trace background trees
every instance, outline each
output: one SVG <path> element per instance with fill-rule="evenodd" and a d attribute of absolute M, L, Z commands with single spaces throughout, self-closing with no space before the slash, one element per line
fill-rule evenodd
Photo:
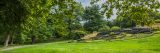
<path fill-rule="evenodd" d="M 136 23 L 131 19 L 128 17 L 124 17 L 126 18 L 119 16 L 121 17 L 117 17 L 117 18 L 113 20 L 113 24 L 114 26 L 118 26 L 122 28 L 125 28 L 136 27 Z"/>
<path fill-rule="evenodd" d="M 105 20 L 103 20 L 104 18 L 100 11 L 100 9 L 99 5 L 93 5 L 89 7 L 87 7 L 85 8 L 84 13 L 82 19 L 87 22 L 84 23 L 84 26 L 85 30 L 92 32 L 94 31 L 98 31 L 99 28 L 104 27 L 102 26 L 106 24 L 104 24 Z"/>
<path fill-rule="evenodd" d="M 69 36 L 71 36 L 73 31 L 77 30 L 81 30 L 81 28 L 82 28 L 79 20 L 79 16 L 80 18 L 83 11 L 83 7 L 81 6 L 82 5 L 74 1 L 64 1 L 63 5 L 63 7 L 61 3 L 57 3 L 59 4 L 57 5 L 52 6 L 52 8 L 50 16 L 48 20 L 49 21 L 51 25 L 50 25 L 52 29 L 54 32 L 53 34 L 57 37 L 59 38 L 63 38 L 67 39 L 71 37 Z"/>

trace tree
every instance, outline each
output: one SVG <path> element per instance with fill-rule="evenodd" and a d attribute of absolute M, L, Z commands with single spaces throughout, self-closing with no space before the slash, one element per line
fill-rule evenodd
<path fill-rule="evenodd" d="M 114 26 L 118 26 L 122 28 L 124 28 L 135 27 L 136 25 L 136 23 L 128 17 L 129 18 L 125 17 L 127 18 L 121 17 L 117 17 L 117 18 L 113 20 L 113 24 Z"/>
<path fill-rule="evenodd" d="M 21 24 L 23 24 L 26 18 L 27 17 L 25 17 L 28 12 L 26 11 L 26 7 L 22 4 L 20 0 L 13 0 L 15 1 L 11 0 L 1 0 L 1 4 L 0 8 L 1 6 L 0 17 L 0 24 L 2 29 L 0 30 L 4 32 L 1 32 L 4 36 L 5 34 L 4 38 L 5 36 L 4 46 L 8 46 L 9 41 L 10 43 L 10 38 L 13 36 L 16 31 L 20 31 L 22 29 Z"/>
<path fill-rule="evenodd" d="M 23 4 L 27 7 L 27 11 L 29 11 L 29 13 L 27 17 L 29 18 L 27 20 L 26 18 L 26 23 L 23 25 L 28 32 L 26 35 L 28 35 L 29 38 L 30 36 L 31 42 L 32 44 L 36 42 L 37 39 L 39 39 L 39 40 L 44 38 L 48 36 L 51 36 L 49 32 L 48 34 L 47 24 L 45 23 L 47 23 L 47 19 L 50 13 L 50 10 L 53 5 L 56 5 L 56 3 L 52 3 L 56 1 L 54 0 L 33 0 L 35 1 L 31 0 L 22 0 Z"/>
<path fill-rule="evenodd" d="M 17 34 L 19 35 L 23 34 L 22 32 L 28 30 L 28 32 L 32 32 L 31 31 L 34 33 L 35 31 L 35 33 L 39 31 L 36 30 L 41 29 L 45 29 L 46 27 L 45 28 L 46 19 L 45 21 L 46 17 L 47 16 L 48 16 L 50 10 L 50 6 L 51 7 L 53 3 L 52 4 L 52 0 L 44 0 L 46 1 L 42 0 L 44 1 L 40 0 L 33 0 L 35 1 L 29 0 L 14 0 L 16 1 L 10 0 L 2 0 L 2 6 L 0 6 L 4 9 L 1 9 L 1 14 L 0 12 L 1 16 L 0 21 L 1 27 L 5 28 L 0 30 L 2 30 L 5 31 L 1 33 L 6 34 L 5 46 L 8 46 L 8 43 L 12 40 L 10 40 L 13 35 L 16 34 L 18 33 L 16 32 L 21 32 L 19 33 Z M 31 40 L 34 40 L 33 36 L 34 37 L 33 35 L 32 37 L 33 39 Z M 16 35 L 15 37 L 17 37 Z"/>
<path fill-rule="evenodd" d="M 103 26 L 104 19 L 103 21 L 103 16 L 100 11 L 100 7 L 97 5 L 93 5 L 90 7 L 86 7 L 82 18 L 85 22 L 86 21 L 84 25 L 84 28 L 88 31 L 92 32 L 95 31 L 99 31 L 97 30 Z"/>
<path fill-rule="evenodd" d="M 82 15 L 83 8 L 81 4 L 75 4 L 73 5 L 74 4 L 70 5 L 71 8 L 72 8 L 72 10 L 70 10 L 68 12 L 71 12 L 71 13 L 66 13 L 67 16 L 66 16 L 67 17 L 67 20 L 66 21 L 68 23 L 68 30 L 69 30 L 69 34 L 68 34 L 69 36 L 72 35 L 72 34 L 74 30 L 78 30 L 78 28 L 81 28 L 81 25 L 80 22 L 78 21 L 78 17 Z M 68 6 L 69 6 L 69 5 Z"/>
<path fill-rule="evenodd" d="M 52 33 L 55 34 L 56 37 L 65 37 L 70 36 L 73 30 L 76 30 L 77 26 L 74 25 L 80 25 L 79 20 L 78 22 L 78 17 L 81 16 L 83 9 L 82 5 L 73 0 L 67 0 L 65 1 L 64 2 L 63 5 L 60 4 L 64 1 L 61 1 L 61 3 L 60 3 L 57 2 L 59 1 L 55 2 L 59 4 L 57 5 L 53 5 L 52 8 L 50 16 L 50 18 L 48 19 L 50 23 L 50 26 L 53 26 L 51 28 L 53 29 L 50 29 L 56 33 Z"/>

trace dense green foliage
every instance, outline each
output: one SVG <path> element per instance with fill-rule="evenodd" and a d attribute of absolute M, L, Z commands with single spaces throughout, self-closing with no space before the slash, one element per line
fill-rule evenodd
<path fill-rule="evenodd" d="M 117 17 L 117 19 L 115 19 L 113 24 L 114 26 L 118 26 L 122 28 L 135 27 L 136 25 L 137 24 L 128 17 L 124 18 L 125 17 Z"/>
<path fill-rule="evenodd" d="M 137 0 L 139 1 L 135 0 L 107 0 L 105 4 L 104 3 L 104 7 L 106 11 L 106 16 L 110 17 L 109 15 L 113 14 L 113 9 L 115 9 L 118 11 L 116 12 L 119 19 L 121 17 L 126 18 L 130 18 L 132 22 L 133 21 L 136 25 L 140 25 L 142 26 L 146 25 L 150 25 L 154 23 L 154 21 L 153 16 L 150 16 L 151 11 L 152 12 L 156 12 L 159 8 L 160 6 L 160 2 L 159 4 L 158 0 Z"/>
<path fill-rule="evenodd" d="M 86 21 L 84 24 L 84 28 L 88 31 L 93 32 L 94 31 L 98 31 L 98 29 L 99 29 L 105 25 L 104 21 L 105 23 L 105 20 L 103 20 L 104 18 L 100 11 L 100 9 L 99 5 L 93 5 L 90 7 L 86 7 L 84 11 L 84 14 L 82 18 L 85 22 Z"/>
<path fill-rule="evenodd" d="M 109 31 L 110 31 L 110 27 L 108 26 L 103 26 L 105 27 L 101 27 L 99 30 L 100 32 Z"/>

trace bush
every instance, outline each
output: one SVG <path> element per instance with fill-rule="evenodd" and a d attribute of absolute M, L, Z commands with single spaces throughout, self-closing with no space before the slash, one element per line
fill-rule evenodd
<path fill-rule="evenodd" d="M 98 30 L 99 32 L 110 31 L 110 27 L 108 26 L 104 26 L 106 27 L 103 27 Z"/>
<path fill-rule="evenodd" d="M 115 33 L 114 32 L 110 32 L 110 35 L 114 35 Z"/>
<path fill-rule="evenodd" d="M 160 27 L 153 27 L 151 28 L 155 31 L 160 31 Z"/>
<path fill-rule="evenodd" d="M 123 32 L 119 35 L 127 35 L 125 34 L 127 33 Z"/>
<path fill-rule="evenodd" d="M 121 28 L 117 26 L 114 26 L 110 29 L 113 31 L 118 30 L 122 29 Z"/>
<path fill-rule="evenodd" d="M 158 19 L 154 21 L 157 23 L 160 23 L 160 19 Z"/>
<path fill-rule="evenodd" d="M 24 44 L 26 42 L 27 36 L 27 35 L 21 33 L 19 36 L 18 34 L 14 36 L 16 37 L 14 38 L 15 40 L 14 41 L 18 44 Z"/>
<path fill-rule="evenodd" d="M 81 38 L 82 37 L 87 34 L 85 31 L 77 30 L 73 31 L 72 31 L 71 35 L 69 35 L 71 39 L 72 39 L 76 40 Z"/>
<path fill-rule="evenodd" d="M 160 34 L 160 31 L 156 31 L 154 32 L 152 33 L 154 34 Z"/>

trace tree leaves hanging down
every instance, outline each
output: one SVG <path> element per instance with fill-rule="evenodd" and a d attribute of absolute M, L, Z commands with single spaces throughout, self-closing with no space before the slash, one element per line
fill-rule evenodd
<path fill-rule="evenodd" d="M 50 9 L 54 1 L 50 0 L 36 0 L 32 1 L 28 0 L 22 0 L 22 2 L 27 8 L 27 10 L 29 13 L 27 17 L 29 18 L 25 21 L 27 21 L 25 25 L 25 26 L 29 26 L 28 27 L 27 29 L 31 30 L 39 27 L 40 26 L 45 26 L 46 20 L 46 19 L 49 14 Z"/>
<path fill-rule="evenodd" d="M 138 25 L 143 25 L 141 26 L 145 25 L 149 25 L 154 23 L 153 19 L 154 18 L 150 16 L 149 13 L 152 12 L 157 11 L 157 10 L 160 6 L 160 2 L 159 4 L 158 0 L 107 0 L 105 4 L 103 6 L 106 10 L 106 14 L 109 18 L 110 16 L 113 12 L 112 8 L 113 9 L 116 9 L 117 11 L 117 13 L 115 13 L 119 16 L 117 17 L 121 16 L 125 18 L 128 17 Z"/>
<path fill-rule="evenodd" d="M 154 11 L 156 12 L 151 12 L 148 14 L 156 20 L 159 20 L 160 18 L 160 12 L 158 11 Z"/>

